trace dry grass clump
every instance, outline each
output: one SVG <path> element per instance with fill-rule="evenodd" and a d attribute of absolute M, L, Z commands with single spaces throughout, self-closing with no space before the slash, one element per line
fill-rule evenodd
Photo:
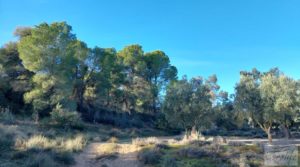
<path fill-rule="evenodd" d="M 84 137 L 85 136 L 79 135 L 74 138 L 68 139 L 50 139 L 44 136 L 40 135 L 34 135 L 27 140 L 17 139 L 15 143 L 15 147 L 20 149 L 27 150 L 33 149 L 44 150 L 55 150 L 71 152 L 76 152 L 82 150 L 86 144 L 86 141 Z"/>
<path fill-rule="evenodd" d="M 112 143 L 116 143 L 120 140 L 118 138 L 113 136 L 114 137 L 109 138 L 107 141 L 107 142 Z"/>
<path fill-rule="evenodd" d="M 101 145 L 101 152 L 104 154 L 114 154 L 118 152 L 119 146 L 117 144 L 113 143 L 109 143 Z"/>
<path fill-rule="evenodd" d="M 25 142 L 24 143 L 23 147 L 27 149 L 50 149 L 56 146 L 56 141 L 51 140 L 41 135 L 38 135 L 34 136 L 30 138 Z"/>
<path fill-rule="evenodd" d="M 79 135 L 75 137 L 76 138 L 66 140 L 61 143 L 61 146 L 65 151 L 76 152 L 83 150 L 83 149 L 85 146 L 87 142 L 84 136 L 83 135 Z"/>
<path fill-rule="evenodd" d="M 146 138 L 138 138 L 132 139 L 132 144 L 138 146 L 144 146 L 148 145 L 159 144 L 159 140 L 155 137 L 150 137 Z"/>

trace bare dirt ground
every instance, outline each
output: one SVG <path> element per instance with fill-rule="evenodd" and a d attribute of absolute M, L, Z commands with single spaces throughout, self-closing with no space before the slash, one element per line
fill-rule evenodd
<path fill-rule="evenodd" d="M 104 167 L 142 167 L 142 164 L 138 161 L 137 156 L 138 153 L 141 149 L 141 147 L 138 147 L 127 142 L 122 143 L 118 143 L 118 153 L 116 157 L 98 158 L 100 157 L 104 154 L 101 148 L 103 148 L 107 143 L 100 142 L 96 142 L 94 143 L 90 143 L 80 154 L 75 157 L 76 164 L 72 167 Z M 179 136 L 174 136 L 170 137 L 157 137 L 159 143 L 160 142 L 166 142 L 171 139 L 173 139 Z"/>
<path fill-rule="evenodd" d="M 117 156 L 113 157 L 108 157 L 98 158 L 103 155 L 102 148 L 108 143 L 100 142 L 96 142 L 94 143 L 90 143 L 80 154 L 75 157 L 76 164 L 72 167 L 142 167 L 143 165 L 137 160 L 137 155 L 141 148 L 135 146 L 128 142 L 122 143 L 118 143 L 118 152 Z M 266 139 L 258 139 L 240 138 L 231 137 L 226 138 L 227 142 L 232 142 L 253 143 L 251 144 L 260 143 L 266 143 L 269 141 Z M 300 146 L 300 139 L 292 139 L 288 140 L 284 139 L 274 139 L 272 144 L 295 144 Z M 171 137 L 157 137 L 158 142 L 162 143 L 179 137 L 177 136 Z"/>
<path fill-rule="evenodd" d="M 91 143 L 85 148 L 83 152 L 78 155 L 75 159 L 77 164 L 73 167 L 127 167 L 140 167 L 142 166 L 138 160 L 137 158 L 137 154 L 140 149 L 141 148 L 139 148 L 127 143 L 122 144 L 118 144 L 118 152 L 117 156 L 113 157 L 108 156 L 108 157 L 103 156 L 106 153 L 103 153 L 101 148 L 105 146 L 108 143 Z"/>

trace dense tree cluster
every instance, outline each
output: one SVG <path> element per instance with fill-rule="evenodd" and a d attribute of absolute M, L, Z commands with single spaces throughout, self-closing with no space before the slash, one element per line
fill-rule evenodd
<path fill-rule="evenodd" d="M 160 126 L 181 128 L 188 131 L 193 128 L 201 129 L 215 126 L 224 128 L 229 130 L 237 128 L 244 124 L 259 127 L 267 133 L 271 142 L 271 129 L 275 126 L 281 126 L 285 131 L 285 136 L 289 136 L 289 127 L 298 121 L 299 111 L 299 82 L 283 74 L 280 70 L 276 68 L 264 73 L 254 69 L 250 72 L 242 71 L 240 79 L 235 88 L 235 94 L 230 96 L 225 92 L 221 91 L 216 76 L 212 76 L 207 79 L 200 77 L 195 77 L 189 80 L 186 76 L 178 80 L 176 67 L 171 65 L 169 58 L 164 52 L 159 50 L 145 53 L 140 45 L 130 45 L 118 51 L 113 48 L 88 47 L 84 42 L 79 40 L 72 32 L 72 27 L 63 21 L 50 24 L 43 23 L 34 27 L 18 27 L 14 34 L 20 39 L 16 42 L 11 42 L 3 46 L 0 50 L 0 108 L 7 108 L 16 114 L 32 114 L 37 122 L 41 117 L 65 115 L 69 112 L 78 112 L 86 120 L 95 121 L 95 115 L 101 115 L 103 111 L 108 112 L 126 113 L 133 116 L 138 113 L 156 117 Z"/>
<path fill-rule="evenodd" d="M 101 47 L 88 48 L 85 43 L 76 38 L 76 35 L 72 33 L 72 27 L 64 22 L 58 22 L 51 24 L 43 23 L 32 28 L 19 28 L 15 31 L 15 35 L 19 37 L 19 41 L 5 45 L 1 49 L 1 107 L 12 107 L 14 112 L 19 112 L 19 110 L 25 106 L 29 107 L 37 120 L 41 117 L 47 116 L 59 107 L 66 111 L 79 111 L 83 116 L 92 117 L 97 111 L 104 110 L 119 111 L 131 113 L 140 113 L 155 114 L 160 110 L 161 102 L 161 93 L 168 83 L 177 79 L 177 69 L 170 64 L 169 58 L 164 52 L 159 50 L 145 53 L 140 45 L 130 45 L 117 52 L 114 48 L 99 48 Z"/>

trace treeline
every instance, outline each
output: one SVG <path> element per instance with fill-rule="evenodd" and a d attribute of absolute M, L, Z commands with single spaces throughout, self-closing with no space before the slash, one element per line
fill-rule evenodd
<path fill-rule="evenodd" d="M 282 125 L 288 134 L 288 128 L 296 122 L 299 114 L 299 82 L 286 76 L 277 69 L 273 69 L 268 72 L 262 73 L 256 70 L 249 72 L 241 72 L 241 78 L 235 89 L 235 94 L 229 96 L 227 92 L 221 91 L 215 75 L 208 78 L 196 77 L 189 80 L 185 76 L 181 79 L 177 78 L 177 68 L 171 65 L 169 58 L 164 52 L 159 50 L 145 53 L 140 45 L 130 45 L 118 51 L 113 48 L 102 48 L 98 47 L 90 48 L 73 34 L 71 26 L 62 21 L 50 24 L 43 23 L 34 27 L 26 28 L 17 28 L 15 34 L 18 38 L 18 42 L 11 42 L 3 46 L 0 51 L 0 106 L 7 109 L 16 114 L 22 114 L 33 115 L 34 120 L 38 122 L 40 118 L 51 117 L 58 119 L 66 117 L 79 117 L 87 121 L 96 122 L 120 123 L 121 119 L 126 120 L 136 121 L 136 117 L 141 121 L 150 122 L 161 128 L 176 127 L 189 131 L 193 128 L 201 130 L 214 126 L 226 129 L 237 129 L 242 126 L 257 126 L 262 128 L 270 137 L 273 126 Z"/>
<path fill-rule="evenodd" d="M 177 68 L 171 65 L 168 57 L 163 51 L 156 51 L 145 53 L 140 45 L 134 45 L 128 46 L 118 52 L 113 48 L 88 48 L 85 43 L 77 39 L 75 35 L 71 32 L 72 28 L 64 22 L 60 23 L 54 23 L 50 25 L 45 23 L 39 25 L 32 28 L 18 28 L 14 34 L 19 37 L 19 41 L 15 43 L 9 43 L 1 49 L 1 79 L 3 86 L 1 86 L 1 106 L 6 107 L 10 107 L 14 112 L 18 112 L 24 107 L 31 108 L 37 119 L 41 116 L 46 116 L 55 109 L 62 109 L 70 111 L 77 111 L 88 117 L 88 115 L 93 115 L 93 112 L 103 109 L 117 111 L 147 113 L 156 113 L 160 105 L 160 95 L 164 87 L 171 81 L 176 80 L 177 74 Z"/>

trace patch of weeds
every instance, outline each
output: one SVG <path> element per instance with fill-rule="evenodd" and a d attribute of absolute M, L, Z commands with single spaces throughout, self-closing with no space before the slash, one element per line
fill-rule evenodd
<path fill-rule="evenodd" d="M 164 158 L 162 163 L 162 167 L 179 167 L 179 165 L 175 158 L 167 157 L 165 158 Z"/>
<path fill-rule="evenodd" d="M 75 161 L 73 156 L 72 153 L 68 152 L 53 152 L 52 157 L 53 155 L 53 159 L 61 164 L 70 165 L 75 164 Z"/>
<path fill-rule="evenodd" d="M 14 152 L 12 153 L 10 158 L 13 160 L 17 160 L 24 159 L 28 157 L 28 153 L 23 151 L 16 151 L 18 152 Z"/>
<path fill-rule="evenodd" d="M 144 150 L 138 153 L 138 160 L 142 162 L 144 164 L 154 165 L 159 163 L 163 154 L 160 150 L 154 149 L 146 149 L 148 150 Z"/>
<path fill-rule="evenodd" d="M 0 121 L 4 123 L 5 124 L 11 124 L 15 123 L 15 118 L 13 114 L 11 113 L 9 109 L 1 109 L 3 110 L 2 112 L 0 107 Z"/>
<path fill-rule="evenodd" d="M 30 167 L 49 167 L 58 166 L 60 165 L 56 162 L 55 161 L 49 154 L 45 153 L 41 153 L 37 154 L 28 159 L 25 166 Z"/>
<path fill-rule="evenodd" d="M 6 151 L 9 151 L 11 148 L 14 142 L 14 135 L 11 133 L 1 128 L 0 129 L 0 152 L 2 153 Z"/>
<path fill-rule="evenodd" d="M 184 148 L 180 149 L 177 151 L 177 155 L 180 157 L 189 158 L 201 158 L 210 156 L 210 154 L 209 154 L 205 151 L 199 148 L 187 147 L 189 148 Z"/>
<path fill-rule="evenodd" d="M 171 149 L 169 148 L 171 147 L 166 144 L 156 144 L 155 147 L 159 149 L 165 149 L 163 150 Z"/>

